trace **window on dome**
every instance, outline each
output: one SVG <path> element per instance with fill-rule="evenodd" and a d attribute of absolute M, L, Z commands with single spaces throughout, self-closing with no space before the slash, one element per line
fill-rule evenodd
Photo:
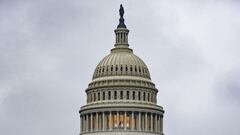
<path fill-rule="evenodd" d="M 108 94 L 108 100 L 111 100 L 111 91 L 109 91 Z"/>
<path fill-rule="evenodd" d="M 138 92 L 138 100 L 141 100 L 141 92 Z"/>
<path fill-rule="evenodd" d="M 139 66 L 139 71 L 141 74 L 141 68 Z"/>
<path fill-rule="evenodd" d="M 145 113 L 141 113 L 141 130 L 144 130 L 145 128 Z"/>
<path fill-rule="evenodd" d="M 113 114 L 113 128 L 117 128 L 118 127 L 117 120 L 117 115 L 115 111 Z"/>
<path fill-rule="evenodd" d="M 96 93 L 94 93 L 94 101 L 96 101 Z"/>
<path fill-rule="evenodd" d="M 123 71 L 123 67 L 121 66 L 120 70 Z"/>
<path fill-rule="evenodd" d="M 130 119 L 130 114 L 131 113 L 127 112 L 126 119 L 126 125 L 127 129 L 130 129 L 130 124 L 131 126 Z"/>
<path fill-rule="evenodd" d="M 152 93 L 151 101 L 154 102 L 154 93 Z"/>
<path fill-rule="evenodd" d="M 146 93 L 144 91 L 143 95 L 143 99 L 145 102 L 146 98 Z"/>
<path fill-rule="evenodd" d="M 153 124 L 153 131 L 156 131 L 156 126 L 157 125 Z M 153 114 L 153 120 L 155 121 L 156 118 L 156 114 Z"/>
<path fill-rule="evenodd" d="M 91 131 L 91 118 L 89 114 L 88 116 L 88 122 L 89 120 L 88 125 L 88 131 Z"/>
<path fill-rule="evenodd" d="M 126 65 L 125 70 L 128 71 L 128 67 Z"/>
<path fill-rule="evenodd" d="M 148 93 L 148 101 L 150 101 L 150 93 Z"/>
<path fill-rule="evenodd" d="M 100 92 L 98 92 L 98 100 L 100 100 Z"/>
<path fill-rule="evenodd" d="M 103 94 L 102 97 L 104 101 L 105 99 L 105 92 L 101 93 Z"/>
<path fill-rule="evenodd" d="M 93 118 L 93 122 L 91 123 L 94 131 L 96 129 L 95 125 L 96 121 L 96 116 L 95 112 L 92 116 Z"/>
<path fill-rule="evenodd" d="M 118 123 L 119 127 L 119 128 L 123 128 L 124 126 L 123 127 L 124 121 L 124 116 L 123 112 L 120 112 L 119 115 L 119 125 Z"/>
<path fill-rule="evenodd" d="M 102 113 L 99 112 L 98 115 L 98 123 L 97 123 L 99 131 L 100 130 L 102 130 L 102 125 L 103 125 L 102 121 L 103 117 L 102 119 Z"/>
<path fill-rule="evenodd" d="M 116 101 L 117 97 L 117 91 L 114 91 L 114 98 Z"/>
<path fill-rule="evenodd" d="M 137 129 L 137 117 L 136 113 L 131 114 L 135 116 L 132 117 L 134 118 L 133 121 L 133 129 Z"/>
<path fill-rule="evenodd" d="M 133 97 L 132 97 L 134 101 L 135 99 L 135 91 L 133 91 Z"/>
<path fill-rule="evenodd" d="M 118 71 L 118 67 L 117 64 L 115 70 Z"/>
<path fill-rule="evenodd" d="M 131 65 L 130 69 L 131 73 L 133 71 L 132 67 Z"/>
<path fill-rule="evenodd" d="M 111 68 L 111 71 L 113 71 L 113 65 Z"/>
<path fill-rule="evenodd" d="M 148 125 L 147 130 L 151 130 L 151 117 L 149 112 L 147 115 L 147 127 Z"/>
<path fill-rule="evenodd" d="M 123 91 L 120 91 L 120 99 L 123 99 Z"/>
<path fill-rule="evenodd" d="M 110 112 L 108 112 L 107 115 L 107 129 L 110 129 Z"/>
<path fill-rule="evenodd" d="M 129 99 L 129 91 L 127 91 L 127 94 L 126 99 Z"/>

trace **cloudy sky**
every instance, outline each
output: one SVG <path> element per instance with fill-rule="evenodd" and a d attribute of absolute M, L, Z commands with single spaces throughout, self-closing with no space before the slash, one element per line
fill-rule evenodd
<path fill-rule="evenodd" d="M 160 0 L 133 0 L 129 1 L 123 0 L 48 0 L 0 0 L 0 131 L 0 135 L 79 135 L 79 108 L 86 103 L 85 90 L 90 81 L 95 67 L 102 57 L 108 54 L 114 43 L 114 30 L 118 23 L 118 13 L 119 5 L 123 3 L 125 10 L 125 21 L 130 31 L 129 42 L 135 53 L 143 59 L 148 66 L 153 80 L 159 90 L 158 103 L 165 108 L 164 127 L 165 135 L 240 135 L 240 129 L 239 123 L 240 117 L 240 2 L 236 0 L 170 0 L 166 1 Z"/>

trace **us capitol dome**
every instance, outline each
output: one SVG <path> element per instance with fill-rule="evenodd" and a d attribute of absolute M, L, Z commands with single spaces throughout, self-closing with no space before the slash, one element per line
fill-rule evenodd
<path fill-rule="evenodd" d="M 163 116 L 164 112 L 163 107 L 157 105 L 157 95 L 158 91 L 155 87 L 155 85 L 151 80 L 149 69 L 142 59 L 135 55 L 132 49 L 129 48 L 128 39 L 129 31 L 124 23 L 124 17 L 123 19 L 124 10 L 121 4 L 119 12 L 120 14 L 119 24 L 115 30 L 116 39 L 114 47 L 109 54 L 101 60 L 95 69 L 92 79 L 86 90 L 87 98 L 87 104 L 81 107 L 80 112 L 80 135 L 152 135 L 163 135 Z"/>

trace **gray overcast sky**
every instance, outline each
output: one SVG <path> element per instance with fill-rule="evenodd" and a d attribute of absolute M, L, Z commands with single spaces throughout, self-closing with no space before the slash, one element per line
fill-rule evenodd
<path fill-rule="evenodd" d="M 135 54 L 142 58 L 148 66 L 154 82 L 159 90 L 158 103 L 165 108 L 164 127 L 165 135 L 240 135 L 239 123 L 240 119 L 240 12 L 240 2 L 236 0 L 180 0 L 150 0 L 134 0 L 130 1 L 112 0 L 38 0 L 0 0 L 0 7 L 0 135 L 77 135 L 79 131 L 79 108 L 86 103 L 84 91 L 91 79 L 95 67 L 102 57 L 108 54 L 114 43 L 114 30 L 117 26 L 119 17 L 118 13 L 119 5 L 123 3 L 125 10 L 125 22 L 130 31 L 130 47 L 134 49 Z"/>

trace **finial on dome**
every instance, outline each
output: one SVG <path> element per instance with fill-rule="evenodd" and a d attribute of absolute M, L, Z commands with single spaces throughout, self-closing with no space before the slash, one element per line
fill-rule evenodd
<path fill-rule="evenodd" d="M 119 21 L 119 26 L 118 24 L 117 28 L 126 28 L 126 25 L 124 23 L 124 18 L 123 17 L 124 13 L 124 9 L 121 3 L 119 11 L 120 18 Z"/>

